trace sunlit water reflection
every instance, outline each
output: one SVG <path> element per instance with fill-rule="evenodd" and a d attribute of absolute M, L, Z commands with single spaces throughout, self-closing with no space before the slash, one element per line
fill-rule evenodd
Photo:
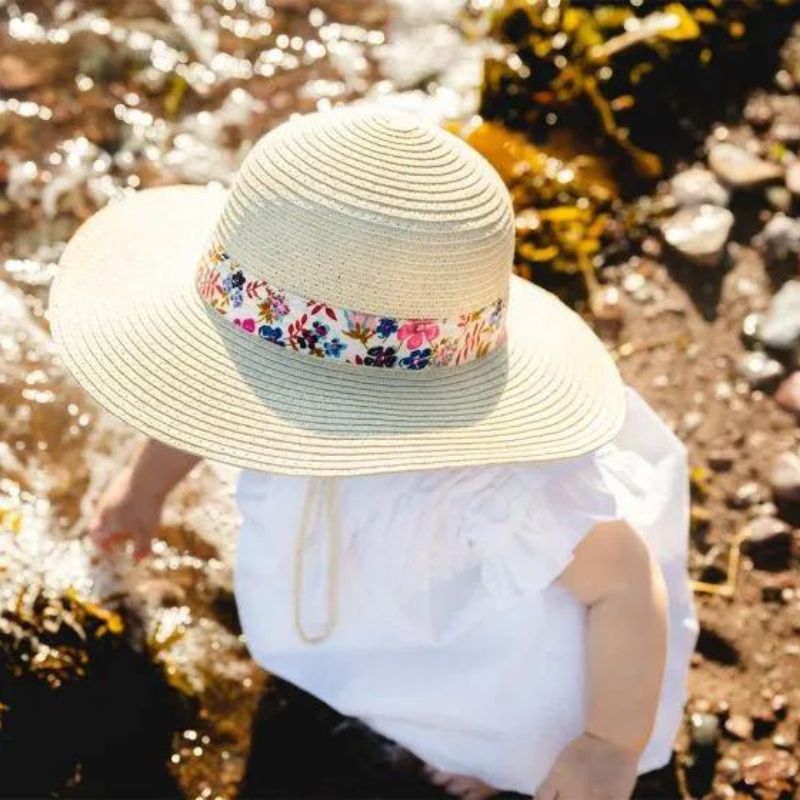
<path fill-rule="evenodd" d="M 202 465 L 172 497 L 152 557 L 136 567 L 124 557 L 100 561 L 84 535 L 95 497 L 136 444 L 133 433 L 97 408 L 65 374 L 52 347 L 46 320 L 47 289 L 65 242 L 80 223 L 105 203 L 140 188 L 178 182 L 226 184 L 256 137 L 290 115 L 363 98 L 415 110 L 435 120 L 466 117 L 475 112 L 483 46 L 478 37 L 485 0 L 377 0 L 333 0 L 312 5 L 301 0 L 124 0 L 115 4 L 64 0 L 58 3 L 0 2 L 0 238 L 0 585 L 1 607 L 25 615 L 42 598 L 73 597 L 103 636 L 123 635 L 146 649 L 178 692 L 199 699 L 199 730 L 189 729 L 175 739 L 171 767 L 187 796 L 227 796 L 240 780 L 248 745 L 249 720 L 264 679 L 247 655 L 231 608 L 231 562 L 236 524 L 232 500 L 234 471 Z M 57 660 L 58 647 L 38 644 L 44 659 Z M 124 614 L 120 630 L 107 612 Z M 0 626 L 0 637 L 13 634 Z"/>

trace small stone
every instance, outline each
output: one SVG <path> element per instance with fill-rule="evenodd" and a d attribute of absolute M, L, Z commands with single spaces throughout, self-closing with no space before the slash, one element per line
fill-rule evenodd
<path fill-rule="evenodd" d="M 624 313 L 620 301 L 620 292 L 616 287 L 607 286 L 594 293 L 591 299 L 591 309 L 594 320 L 596 331 L 605 338 L 617 338 L 624 324 Z"/>
<path fill-rule="evenodd" d="M 670 182 L 670 191 L 679 206 L 688 206 L 706 204 L 717 206 L 727 206 L 730 195 L 728 190 L 719 183 L 713 172 L 702 167 L 694 166 L 675 175 Z"/>
<path fill-rule="evenodd" d="M 793 144 L 800 143 L 800 96 L 792 94 L 781 96 L 773 96 L 772 99 L 775 115 L 770 132 L 770 137 L 786 144 Z"/>
<path fill-rule="evenodd" d="M 800 196 L 800 159 L 793 161 L 787 169 L 786 174 L 786 187 L 794 196 Z"/>
<path fill-rule="evenodd" d="M 788 451 L 779 455 L 773 462 L 770 472 L 769 482 L 775 497 L 786 502 L 793 503 L 800 502 L 800 456 L 794 452 Z"/>
<path fill-rule="evenodd" d="M 774 118 L 774 112 L 768 95 L 764 93 L 760 93 L 752 96 L 747 102 L 744 109 L 744 114 L 745 118 L 753 127 L 762 129 L 768 127 Z"/>
<path fill-rule="evenodd" d="M 722 774 L 732 778 L 739 774 L 740 764 L 735 758 L 725 757 L 720 759 L 717 765 L 718 771 Z"/>
<path fill-rule="evenodd" d="M 683 434 L 687 435 L 692 433 L 700 427 L 704 420 L 704 414 L 698 410 L 692 410 L 687 412 L 684 415 L 681 422 L 681 429 Z"/>
<path fill-rule="evenodd" d="M 646 277 L 639 272 L 632 272 L 624 276 L 622 283 L 623 289 L 628 293 L 632 294 L 638 291 L 646 285 Z"/>
<path fill-rule="evenodd" d="M 759 234 L 753 238 L 753 244 L 765 253 L 768 257 L 780 261 L 784 261 L 793 255 L 800 253 L 800 220 L 779 212 L 770 219 Z"/>
<path fill-rule="evenodd" d="M 800 372 L 794 372 L 780 384 L 774 396 L 775 401 L 784 409 L 797 415 L 800 416 Z"/>
<path fill-rule="evenodd" d="M 653 236 L 648 236 L 643 241 L 641 247 L 644 254 L 652 258 L 657 258 L 661 256 L 662 252 L 662 245 L 659 239 Z"/>
<path fill-rule="evenodd" d="M 793 200 L 791 191 L 787 187 L 778 185 L 768 186 L 765 192 L 765 196 L 769 205 L 777 211 L 784 212 L 788 212 L 791 208 Z"/>
<path fill-rule="evenodd" d="M 776 120 L 771 130 L 771 135 L 779 141 L 789 145 L 795 145 L 800 143 L 800 122 Z"/>
<path fill-rule="evenodd" d="M 741 147 L 727 142 L 722 142 L 712 146 L 709 152 L 708 161 L 711 168 L 720 180 L 727 184 L 736 188 L 750 188 L 770 181 L 779 179 L 783 174 L 782 168 L 775 163 L 759 158 Z"/>
<path fill-rule="evenodd" d="M 660 226 L 666 242 L 683 256 L 702 266 L 716 266 L 720 263 L 734 220 L 733 214 L 726 208 L 708 204 L 682 208 Z"/>
<path fill-rule="evenodd" d="M 775 750 L 761 753 L 745 760 L 742 766 L 742 776 L 745 783 L 749 785 L 767 784 L 779 780 L 789 780 L 795 777 L 798 771 L 798 763 L 792 755 L 782 750 Z"/>
<path fill-rule="evenodd" d="M 758 339 L 764 344 L 771 348 L 787 351 L 792 350 L 800 340 L 800 280 L 790 280 L 785 283 L 772 299 L 759 326 Z"/>
<path fill-rule="evenodd" d="M 763 502 L 767 500 L 767 493 L 765 488 L 759 483 L 755 481 L 748 481 L 737 488 L 731 499 L 732 505 L 737 508 L 746 508 Z"/>
<path fill-rule="evenodd" d="M 772 737 L 772 743 L 776 748 L 792 751 L 797 743 L 796 739 L 787 736 L 782 734 L 777 734 Z"/>
<path fill-rule="evenodd" d="M 772 710 L 779 719 L 784 719 L 786 715 L 789 703 L 787 697 L 782 694 L 775 694 L 770 700 L 770 706 Z"/>
<path fill-rule="evenodd" d="M 725 730 L 734 737 L 740 739 L 748 739 L 752 735 L 753 723 L 750 717 L 741 714 L 732 715 L 725 721 L 724 726 Z"/>
<path fill-rule="evenodd" d="M 690 716 L 691 734 L 692 742 L 697 746 L 705 748 L 714 746 L 719 739 L 720 731 L 719 721 L 716 715 L 707 713 L 695 713 Z"/>
<path fill-rule="evenodd" d="M 763 320 L 763 315 L 759 313 L 755 312 L 745 316 L 742 325 L 742 338 L 747 344 L 757 340 L 759 335 L 761 324 Z"/>
<path fill-rule="evenodd" d="M 739 360 L 737 364 L 737 373 L 753 388 L 764 388 L 777 382 L 784 374 L 785 370 L 781 363 L 762 352 L 746 352 Z"/>
<path fill-rule="evenodd" d="M 747 527 L 743 550 L 751 559 L 755 568 L 774 571 L 787 568 L 791 556 L 792 548 L 792 537 L 790 527 L 781 520 L 771 517 L 760 517 L 751 521 Z"/>

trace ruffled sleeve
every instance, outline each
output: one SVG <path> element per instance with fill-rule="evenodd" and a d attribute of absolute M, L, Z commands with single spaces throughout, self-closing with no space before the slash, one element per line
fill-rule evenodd
<path fill-rule="evenodd" d="M 453 636 L 497 607 L 507 607 L 544 591 L 568 565 L 579 542 L 600 520 L 627 519 L 639 532 L 663 531 L 663 515 L 675 514 L 678 525 L 685 492 L 685 455 L 680 443 L 632 390 L 625 426 L 617 440 L 588 456 L 549 465 L 510 465 L 410 474 L 390 485 L 377 488 L 390 504 L 379 517 L 363 515 L 350 543 L 355 549 L 366 589 L 376 602 L 387 601 L 386 606 L 412 634 L 432 640 Z M 663 544 L 658 541 L 649 542 L 657 549 Z"/>

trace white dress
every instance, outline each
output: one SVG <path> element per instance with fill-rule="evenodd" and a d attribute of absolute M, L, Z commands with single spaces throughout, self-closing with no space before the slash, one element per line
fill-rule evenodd
<path fill-rule="evenodd" d="M 682 715 L 689 662 L 697 634 L 697 622 L 686 573 L 688 512 L 686 455 L 684 447 L 635 391 L 628 389 L 626 422 L 614 442 L 587 456 L 548 465 L 525 464 L 439 470 L 338 479 L 335 486 L 340 524 L 338 549 L 331 546 L 332 531 L 324 513 L 309 519 L 302 560 L 303 576 L 299 598 L 304 630 L 312 634 L 325 628 L 331 605 L 328 590 L 332 558 L 335 566 L 335 624 L 329 636 L 317 644 L 300 637 L 295 621 L 295 550 L 310 479 L 243 471 L 237 492 L 242 518 L 236 572 L 236 594 L 246 640 L 255 659 L 265 668 L 313 694 L 343 714 L 356 717 L 439 769 L 475 776 L 500 789 L 533 794 L 562 748 L 583 729 L 586 670 L 586 609 L 555 580 L 570 561 L 574 548 L 598 521 L 625 518 L 639 531 L 660 563 L 668 588 L 670 629 L 667 666 L 655 728 L 638 767 L 642 773 L 666 764 Z"/>

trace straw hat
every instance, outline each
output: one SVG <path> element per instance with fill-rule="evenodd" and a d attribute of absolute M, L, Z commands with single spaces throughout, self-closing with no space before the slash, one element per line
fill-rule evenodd
<path fill-rule="evenodd" d="M 215 460 L 284 474 L 349 475 L 503 462 L 548 461 L 587 454 L 615 437 L 624 416 L 623 386 L 611 358 L 583 321 L 550 294 L 512 275 L 514 218 L 507 190 L 491 166 L 458 138 L 406 115 L 369 108 L 349 108 L 294 119 L 263 136 L 244 161 L 229 192 L 188 185 L 144 190 L 98 212 L 79 229 L 66 248 L 51 294 L 50 317 L 64 360 L 78 381 L 109 411 L 155 439 Z"/>

